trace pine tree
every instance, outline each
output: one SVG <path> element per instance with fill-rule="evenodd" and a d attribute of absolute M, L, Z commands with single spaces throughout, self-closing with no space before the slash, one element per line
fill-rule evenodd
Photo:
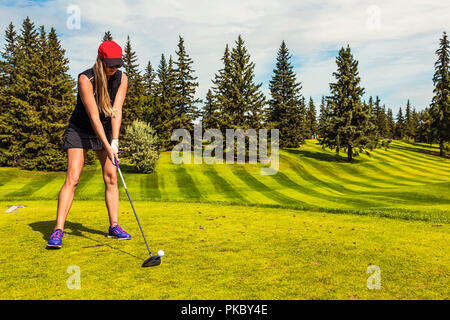
<path fill-rule="evenodd" d="M 111 35 L 110 31 L 106 31 L 102 40 L 102 42 L 107 41 L 112 41 L 113 39 L 112 35 Z"/>
<path fill-rule="evenodd" d="M 339 152 L 341 147 L 347 149 L 348 161 L 352 162 L 354 152 L 356 148 L 363 149 L 370 145 L 372 133 L 376 130 L 370 118 L 370 111 L 368 105 L 361 102 L 361 97 L 365 91 L 360 85 L 360 78 L 358 75 L 358 62 L 354 59 L 349 46 L 345 49 L 342 47 L 336 60 L 338 70 L 332 74 L 336 79 L 336 83 L 330 83 L 331 95 L 327 97 L 330 104 L 331 111 L 331 115 L 328 119 L 328 127 L 324 137 L 321 141 L 323 145 Z"/>
<path fill-rule="evenodd" d="M 435 64 L 435 73 L 433 77 L 434 89 L 433 91 L 434 95 L 430 107 L 430 113 L 432 120 L 431 126 L 434 134 L 439 143 L 440 149 L 440 156 L 445 156 L 444 145 L 445 143 L 450 141 L 450 50 L 449 43 L 446 32 L 444 32 L 443 36 L 440 40 L 440 47 L 436 52 L 438 59 Z"/>
<path fill-rule="evenodd" d="M 381 106 L 381 102 L 378 96 L 376 96 L 375 102 L 373 105 L 374 125 L 375 123 L 376 127 L 377 136 L 381 138 L 386 136 L 386 116 L 384 107 Z"/>
<path fill-rule="evenodd" d="M 271 127 L 279 129 L 280 145 L 281 148 L 295 148 L 300 146 L 305 140 L 305 136 L 309 135 L 309 131 L 314 123 L 308 122 L 307 124 L 305 106 L 300 92 L 301 88 L 301 84 L 296 81 L 296 76 L 290 61 L 291 56 L 287 47 L 283 40 L 278 51 L 277 57 L 276 68 L 273 70 L 274 74 L 270 82 L 269 87 L 271 94 L 271 99 L 268 103 L 267 114 L 267 122 Z M 314 105 L 312 105 L 313 110 L 315 114 Z"/>
<path fill-rule="evenodd" d="M 4 154 L 6 162 L 12 166 L 20 166 L 25 168 L 29 168 L 29 161 L 36 156 L 40 148 L 43 144 L 40 139 L 42 135 L 40 129 L 39 113 L 36 107 L 38 105 L 36 89 L 36 81 L 33 80 L 39 79 L 42 66 L 41 56 L 39 53 L 38 33 L 33 22 L 27 17 L 22 24 L 21 34 L 17 37 L 18 45 L 16 53 L 15 80 L 11 88 L 9 100 L 9 117 L 6 124 L 11 130 L 9 144 Z"/>
<path fill-rule="evenodd" d="M 320 110 L 318 126 L 319 137 L 322 137 L 328 129 L 327 130 L 328 116 L 329 116 L 331 112 L 328 104 L 327 101 L 323 95 L 322 97 L 320 106 Z"/>
<path fill-rule="evenodd" d="M 63 135 L 70 113 L 69 109 L 74 103 L 74 82 L 67 73 L 68 67 L 68 61 L 64 56 L 64 50 L 61 48 L 54 29 L 47 35 L 44 26 L 40 27 L 38 31 L 27 16 L 22 25 L 21 34 L 18 38 L 18 44 L 15 59 L 15 80 L 8 93 L 8 120 L 1 122 L 10 128 L 7 150 L 3 154 L 3 160 L 9 165 L 22 167 L 28 169 L 51 170 L 62 170 L 66 168 L 66 159 L 61 149 Z"/>
<path fill-rule="evenodd" d="M 226 45 L 223 57 L 221 59 L 223 62 L 223 68 L 219 70 L 218 74 L 215 74 L 214 80 L 212 80 L 213 84 L 212 93 L 213 91 L 213 96 L 220 111 L 218 115 L 219 116 L 217 120 L 220 129 L 225 137 L 225 130 L 227 127 L 227 123 L 233 122 L 233 115 L 226 111 L 233 110 L 232 101 L 232 93 L 233 89 L 231 67 L 231 61 L 229 48 L 227 43 Z"/>
<path fill-rule="evenodd" d="M 211 129 L 220 129 L 220 110 L 211 89 L 209 89 L 206 96 L 204 107 L 202 113 L 202 126 L 204 130 Z"/>
<path fill-rule="evenodd" d="M 177 128 L 184 128 L 188 130 L 193 137 L 193 130 L 194 120 L 201 114 L 196 104 L 202 101 L 199 99 L 195 99 L 196 86 L 197 88 L 199 83 L 194 81 L 198 78 L 193 76 L 194 71 L 192 68 L 193 61 L 187 54 L 184 44 L 184 39 L 179 35 L 178 51 L 176 51 L 177 59 L 174 63 L 176 65 L 175 72 L 176 89 L 178 94 L 178 98 L 176 103 L 177 117 L 180 122 Z"/>
<path fill-rule="evenodd" d="M 168 64 L 163 53 L 157 71 L 158 82 L 155 91 L 155 95 L 148 95 L 143 98 L 143 108 L 144 120 L 147 121 L 157 134 L 159 147 L 164 150 L 166 150 L 175 143 L 171 141 L 172 131 L 176 128 L 176 124 L 180 121 L 176 119 L 176 111 L 175 107 L 177 95 L 175 80 L 175 73 L 173 69 L 172 58 L 170 58 Z"/>
<path fill-rule="evenodd" d="M 156 81 L 156 75 L 155 71 L 154 71 L 150 61 L 149 61 L 146 68 L 143 79 L 144 85 L 145 95 L 154 95 L 156 91 L 157 82 Z"/>
<path fill-rule="evenodd" d="M 15 127 L 11 127 L 12 116 L 11 112 L 10 101 L 12 94 L 13 86 L 16 81 L 16 73 L 17 55 L 18 47 L 17 34 L 11 21 L 5 32 L 5 44 L 4 51 L 1 52 L 1 56 L 3 60 L 0 60 L 0 165 L 8 165 L 6 153 L 12 143 L 14 138 L 13 133 L 16 129 Z"/>
<path fill-rule="evenodd" d="M 405 114 L 405 121 L 404 134 L 407 139 L 413 138 L 415 134 L 414 133 L 415 129 L 414 131 L 413 115 L 410 103 L 410 101 L 408 98 L 407 102 Z"/>
<path fill-rule="evenodd" d="M 386 137 L 393 139 L 394 138 L 395 130 L 395 121 L 394 121 L 392 109 L 388 108 L 387 115 L 387 124 Z"/>
<path fill-rule="evenodd" d="M 400 106 L 398 113 L 397 113 L 395 129 L 395 138 L 402 140 L 404 136 L 405 124 L 402 109 Z"/>
<path fill-rule="evenodd" d="M 310 98 L 306 114 L 307 130 L 308 130 L 307 137 L 309 137 L 313 135 L 313 134 L 317 134 L 317 126 L 316 111 L 314 103 L 312 97 L 310 97 Z"/>
<path fill-rule="evenodd" d="M 232 88 L 231 95 L 231 109 L 222 110 L 228 115 L 228 119 L 232 119 L 234 121 L 227 121 L 226 128 L 241 128 L 245 130 L 251 128 L 257 130 L 262 128 L 263 118 L 263 108 L 265 104 L 265 98 L 263 94 L 260 90 L 262 83 L 258 84 L 254 84 L 254 70 L 255 66 L 254 62 L 250 62 L 250 55 L 245 48 L 243 38 L 239 35 L 236 42 L 236 47 L 232 49 L 230 57 L 231 61 Z"/>
<path fill-rule="evenodd" d="M 136 53 L 132 50 L 130 38 L 128 35 L 123 55 L 125 73 L 128 78 L 128 87 L 126 96 L 122 110 L 122 117 L 121 132 L 125 133 L 126 127 L 132 123 L 135 119 L 142 120 L 143 116 L 141 108 L 141 97 L 144 95 L 145 91 L 143 80 L 138 68 Z"/>

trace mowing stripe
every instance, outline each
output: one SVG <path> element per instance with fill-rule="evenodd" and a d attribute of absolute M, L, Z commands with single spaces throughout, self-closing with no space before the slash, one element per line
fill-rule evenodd
<path fill-rule="evenodd" d="M 222 195 L 231 200 L 245 203 L 249 203 L 240 193 L 236 191 L 236 189 L 221 176 L 218 173 L 214 166 L 215 165 L 208 165 L 208 167 L 205 167 L 203 173 L 210 179 L 211 183 L 214 187 L 216 192 Z"/>
<path fill-rule="evenodd" d="M 48 174 L 43 178 L 40 176 L 33 178 L 33 180 L 18 190 L 16 190 L 7 194 L 3 197 L 1 198 L 8 199 L 25 197 L 32 198 L 32 194 L 36 191 L 44 187 L 58 177 L 57 175 L 48 175 Z"/>
<path fill-rule="evenodd" d="M 140 188 L 141 198 L 146 200 L 155 199 L 161 199 L 161 193 L 159 189 L 158 171 L 157 173 L 156 169 L 155 171 L 149 174 L 141 174 L 140 177 Z"/>
<path fill-rule="evenodd" d="M 302 203 L 302 201 L 298 200 L 282 194 L 270 188 L 251 175 L 247 170 L 244 165 L 233 165 L 232 172 L 240 179 L 250 187 L 251 189 L 256 190 L 264 195 L 269 198 L 281 204 L 289 205 L 290 204 L 297 204 L 297 205 Z"/>
<path fill-rule="evenodd" d="M 190 174 L 187 171 L 184 165 L 177 165 L 175 172 L 175 176 L 178 187 L 183 198 L 192 199 L 198 199 L 202 198 L 202 196 Z"/>

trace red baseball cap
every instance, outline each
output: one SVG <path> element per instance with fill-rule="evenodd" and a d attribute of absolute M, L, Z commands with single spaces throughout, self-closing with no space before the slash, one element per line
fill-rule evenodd
<path fill-rule="evenodd" d="M 115 66 L 119 66 L 119 67 L 123 65 L 122 52 L 122 48 L 115 42 L 111 40 L 106 41 L 102 42 L 98 49 L 98 54 L 106 64 L 109 67 Z"/>

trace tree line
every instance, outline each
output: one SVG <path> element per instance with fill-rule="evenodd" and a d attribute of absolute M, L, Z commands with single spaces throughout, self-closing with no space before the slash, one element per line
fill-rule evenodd
<path fill-rule="evenodd" d="M 395 118 L 391 109 L 381 102 L 379 97 L 369 97 L 368 101 L 363 100 L 364 90 L 360 85 L 357 60 L 353 57 L 350 47 L 341 48 L 336 59 L 337 70 L 333 74 L 335 81 L 330 84 L 330 94 L 322 97 L 317 118 L 315 103 L 311 97 L 307 102 L 301 91 L 302 85 L 295 74 L 287 44 L 282 41 L 277 53 L 275 65 L 269 84 L 270 98 L 265 97 L 261 89 L 262 83 L 255 83 L 254 63 L 240 34 L 231 49 L 227 43 L 222 58 L 222 67 L 214 75 L 204 99 L 194 98 L 198 84 L 192 60 L 187 52 L 183 39 L 180 35 L 174 57 L 162 54 L 157 69 L 148 60 L 144 72 L 140 71 L 136 52 L 132 48 L 129 35 L 123 50 L 123 71 L 127 74 L 129 86 L 123 108 L 121 135 L 135 119 L 148 123 L 155 131 L 158 137 L 158 145 L 161 150 L 169 150 L 177 141 L 171 141 L 171 132 L 177 128 L 186 128 L 193 135 L 194 122 L 201 119 L 203 129 L 219 129 L 225 135 L 225 129 L 280 129 L 280 148 L 297 148 L 313 135 L 317 133 L 319 143 L 338 152 L 346 150 L 349 162 L 363 149 L 372 149 L 384 144 L 386 139 L 406 139 L 417 142 L 438 143 L 443 157 L 450 137 L 449 120 L 450 99 L 449 44 L 445 31 L 436 52 L 438 57 L 435 67 L 433 100 L 429 106 L 418 112 L 408 99 L 405 108 L 400 108 Z M 65 156 L 61 149 L 63 134 L 75 105 L 76 83 L 68 73 L 68 60 L 53 27 L 47 34 L 44 25 L 37 28 L 28 16 L 23 22 L 19 34 L 11 22 L 5 32 L 5 46 L 1 52 L 0 69 L 0 165 L 40 170 L 64 170 L 66 166 Z M 111 32 L 107 31 L 99 41 L 114 40 Z"/>

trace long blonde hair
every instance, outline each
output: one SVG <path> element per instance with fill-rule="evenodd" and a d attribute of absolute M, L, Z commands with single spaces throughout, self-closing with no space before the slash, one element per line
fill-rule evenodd
<path fill-rule="evenodd" d="M 110 97 L 108 92 L 107 83 L 107 78 L 105 68 L 101 57 L 97 56 L 96 62 L 94 66 L 93 65 L 94 81 L 95 90 L 96 94 L 95 97 L 99 112 L 102 111 L 108 117 L 115 117 L 115 110 L 111 104 Z"/>

